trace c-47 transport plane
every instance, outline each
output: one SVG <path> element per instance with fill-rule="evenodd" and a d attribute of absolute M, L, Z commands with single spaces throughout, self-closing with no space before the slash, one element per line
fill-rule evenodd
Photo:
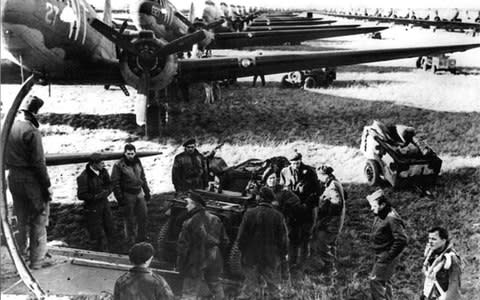
<path fill-rule="evenodd" d="M 3 41 L 6 49 L 28 70 L 34 73 L 38 79 L 54 84 L 80 84 L 85 83 L 106 85 L 131 86 L 137 90 L 137 123 L 146 125 L 147 135 L 158 135 L 159 117 L 154 110 L 161 111 L 155 104 L 161 91 L 191 84 L 195 82 L 210 82 L 219 80 L 265 74 L 283 73 L 297 70 L 329 67 L 428 55 L 439 53 L 461 51 L 480 46 L 480 44 L 470 44 L 363 50 L 324 51 L 298 54 L 250 55 L 193 59 L 178 59 L 178 53 L 189 50 L 195 43 L 205 43 L 211 33 L 204 29 L 192 29 L 179 18 L 172 4 L 165 0 L 139 2 L 137 10 L 141 31 L 133 35 L 126 35 L 111 27 L 111 15 L 107 11 L 103 22 L 99 20 L 93 8 L 84 0 L 1 0 L 2 9 Z M 146 121 L 146 116 L 152 116 L 152 122 Z M 147 105 L 151 111 L 147 111 Z"/>

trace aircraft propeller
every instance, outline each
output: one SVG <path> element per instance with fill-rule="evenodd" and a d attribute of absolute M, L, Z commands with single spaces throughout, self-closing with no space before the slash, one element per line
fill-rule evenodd
<path fill-rule="evenodd" d="M 167 66 L 168 62 L 173 63 L 174 60 L 167 58 L 171 55 L 176 53 L 190 50 L 194 44 L 201 42 L 206 38 L 205 32 L 201 30 L 186 35 L 172 41 L 168 42 L 155 38 L 153 31 L 147 30 L 142 30 L 136 35 L 124 35 L 96 18 L 91 22 L 91 26 L 112 42 L 123 51 L 120 55 L 120 63 L 126 67 L 124 75 L 125 80 L 131 85 L 136 87 L 139 96 L 137 100 L 137 123 L 140 125 L 145 124 L 145 116 L 146 112 L 147 98 L 151 89 L 164 88 L 173 77 L 174 73 L 169 66 L 169 79 L 164 76 L 158 76 Z M 155 84 L 154 78 L 160 78 L 161 84 Z M 137 78 L 131 78 L 132 75 Z"/>

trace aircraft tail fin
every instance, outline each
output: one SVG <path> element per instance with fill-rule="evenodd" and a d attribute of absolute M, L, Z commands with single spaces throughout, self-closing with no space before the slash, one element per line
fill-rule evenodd
<path fill-rule="evenodd" d="M 105 0 L 104 8 L 104 12 L 103 21 L 105 24 L 112 25 L 112 13 L 111 0 Z"/>
<path fill-rule="evenodd" d="M 190 23 L 192 23 L 193 24 L 195 20 L 195 6 L 193 1 L 192 1 L 190 6 L 189 19 Z"/>

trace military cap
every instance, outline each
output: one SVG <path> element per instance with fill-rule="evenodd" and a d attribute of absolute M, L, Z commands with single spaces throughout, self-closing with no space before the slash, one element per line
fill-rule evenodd
<path fill-rule="evenodd" d="M 302 155 L 299 152 L 295 151 L 289 160 L 292 161 L 297 161 L 302 159 Z"/>
<path fill-rule="evenodd" d="M 323 165 L 317 168 L 318 173 L 327 175 L 331 175 L 333 172 L 334 171 L 333 168 L 327 165 Z"/>
<path fill-rule="evenodd" d="M 101 153 L 97 152 L 92 153 L 89 157 L 89 163 L 97 163 L 103 160 Z"/>
<path fill-rule="evenodd" d="M 259 195 L 261 199 L 260 201 L 264 202 L 268 202 L 270 203 L 274 201 L 275 199 L 275 197 L 271 189 L 267 187 L 261 187 L 259 193 Z"/>
<path fill-rule="evenodd" d="M 206 203 L 202 196 L 197 193 L 193 192 L 190 192 L 189 194 L 189 198 L 195 202 L 199 204 L 204 207 L 206 206 Z"/>
<path fill-rule="evenodd" d="M 36 96 L 29 96 L 28 98 L 23 101 L 21 107 L 20 105 L 20 110 L 28 111 L 32 113 L 37 114 L 40 108 L 43 106 L 44 102 L 43 100 Z"/>
<path fill-rule="evenodd" d="M 133 245 L 129 252 L 129 258 L 132 263 L 136 265 L 139 265 L 144 263 L 154 255 L 154 250 L 153 246 L 149 243 L 143 242 Z"/>
<path fill-rule="evenodd" d="M 183 147 L 186 147 L 190 145 L 194 145 L 196 144 L 196 140 L 195 138 L 191 138 L 189 139 L 183 143 Z M 204 22 L 202 21 L 204 20 L 200 21 L 200 22 Z"/>
<path fill-rule="evenodd" d="M 382 189 L 379 189 L 377 190 L 371 194 L 366 196 L 366 199 L 370 202 L 374 201 L 380 198 L 384 197 L 384 193 Z"/>

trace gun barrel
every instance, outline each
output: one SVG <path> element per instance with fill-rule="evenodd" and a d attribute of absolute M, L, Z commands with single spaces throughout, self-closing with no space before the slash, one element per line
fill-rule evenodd
<path fill-rule="evenodd" d="M 46 154 L 46 166 L 53 166 L 71 164 L 81 163 L 85 163 L 89 161 L 90 155 L 93 153 L 86 153 L 66 154 L 62 154 L 56 153 L 58 154 Z M 101 152 L 102 158 L 104 160 L 114 160 L 119 159 L 123 156 L 123 152 Z M 144 157 L 158 155 L 162 154 L 162 152 L 156 151 L 139 151 L 136 153 L 137 157 Z"/>

